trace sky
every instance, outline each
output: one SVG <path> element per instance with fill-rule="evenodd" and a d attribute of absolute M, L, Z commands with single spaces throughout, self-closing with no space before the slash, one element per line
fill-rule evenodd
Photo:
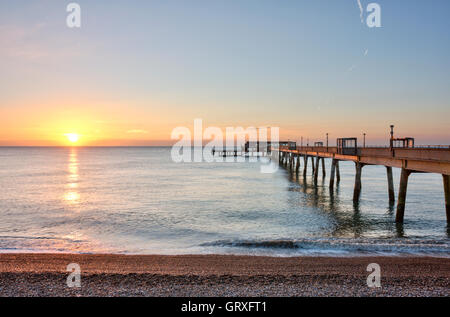
<path fill-rule="evenodd" d="M 174 127 L 193 127 L 194 118 L 202 118 L 204 126 L 229 127 L 271 126 L 280 128 L 280 139 L 322 141 L 328 132 L 331 140 L 341 137 L 361 137 L 365 132 L 368 145 L 388 144 L 389 124 L 395 124 L 396 136 L 414 136 L 417 144 L 449 144 L 450 88 L 450 2 L 446 0 L 421 1 L 377 0 L 381 8 L 381 28 L 369 28 L 365 22 L 367 5 L 372 1 L 360 0 L 363 17 L 357 0 L 325 1 L 295 0 L 180 0 L 123 1 L 78 0 L 81 10 L 81 28 L 68 28 L 66 6 L 72 1 L 54 0 L 0 0 L 0 145 L 68 145 L 67 135 L 78 134 L 78 145 L 168 145 Z"/>

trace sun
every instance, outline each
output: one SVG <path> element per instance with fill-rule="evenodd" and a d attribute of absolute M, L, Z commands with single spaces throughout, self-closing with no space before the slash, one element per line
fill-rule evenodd
<path fill-rule="evenodd" d="M 79 138 L 79 135 L 74 133 L 68 133 L 64 135 L 68 138 L 67 139 L 72 143 L 74 143 L 78 142 Z"/>

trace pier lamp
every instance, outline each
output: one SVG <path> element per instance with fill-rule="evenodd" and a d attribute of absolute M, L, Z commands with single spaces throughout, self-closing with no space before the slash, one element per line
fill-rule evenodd
<path fill-rule="evenodd" d="M 365 149 L 366 145 L 365 141 L 366 139 L 366 133 L 363 133 L 363 146 Z"/>
<path fill-rule="evenodd" d="M 390 125 L 390 147 L 393 148 L 394 131 L 394 125 Z"/>

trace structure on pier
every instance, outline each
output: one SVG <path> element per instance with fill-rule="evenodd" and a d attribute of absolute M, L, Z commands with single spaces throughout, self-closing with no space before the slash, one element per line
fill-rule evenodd
<path fill-rule="evenodd" d="M 269 141 L 247 141 L 243 146 L 227 147 L 219 148 L 213 147 L 211 151 L 213 156 L 229 157 L 231 156 L 235 157 L 240 156 L 256 156 L 258 157 L 263 156 L 267 156 L 271 154 L 273 149 L 285 148 L 292 149 L 296 149 L 296 142 L 286 141 L 273 142 Z"/>
<path fill-rule="evenodd" d="M 407 190 L 408 178 L 411 173 L 437 173 L 442 174 L 443 179 L 447 221 L 450 223 L 450 147 L 415 147 L 413 138 L 393 138 L 393 126 L 391 126 L 390 147 L 358 147 L 357 138 L 338 138 L 335 147 L 324 146 L 316 142 L 314 146 L 298 146 L 294 149 L 288 145 L 279 147 L 279 161 L 281 165 L 289 167 L 293 171 L 299 174 L 301 158 L 302 156 L 304 161 L 303 176 L 307 175 L 308 159 L 311 158 L 312 164 L 312 172 L 316 186 L 318 176 L 319 164 L 322 160 L 322 171 L 325 178 L 325 166 L 324 161 L 327 157 L 332 160 L 329 186 L 331 191 L 334 187 L 335 179 L 340 180 L 339 161 L 354 161 L 356 170 L 353 197 L 353 202 L 358 202 L 362 186 L 361 181 L 363 167 L 367 165 L 382 165 L 386 166 L 389 200 L 392 205 L 395 201 L 395 196 L 392 171 L 392 167 L 401 168 L 401 173 L 396 213 L 396 222 L 403 223 Z"/>
<path fill-rule="evenodd" d="M 393 138 L 392 141 L 392 147 L 397 148 L 414 148 L 414 142 L 415 142 L 414 138 L 408 137 L 404 138 Z"/>

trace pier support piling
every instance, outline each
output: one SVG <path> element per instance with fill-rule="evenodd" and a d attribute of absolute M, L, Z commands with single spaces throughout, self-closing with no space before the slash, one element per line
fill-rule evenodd
<path fill-rule="evenodd" d="M 325 162 L 325 158 L 320 159 L 322 160 L 322 173 L 324 179 L 326 177 Z"/>
<path fill-rule="evenodd" d="M 303 176 L 306 177 L 307 173 L 308 160 L 308 156 L 306 154 L 304 157 L 304 163 Z"/>
<path fill-rule="evenodd" d="M 395 195 L 393 182 L 393 178 L 392 167 L 386 166 L 388 183 L 388 187 L 389 201 L 391 204 L 395 202 Z"/>
<path fill-rule="evenodd" d="M 334 186 L 334 182 L 336 169 L 337 161 L 338 160 L 334 159 L 332 160 L 330 176 L 330 181 L 329 186 L 330 190 L 333 190 Z"/>
<path fill-rule="evenodd" d="M 361 181 L 362 167 L 365 165 L 359 162 L 357 162 L 355 163 L 356 171 L 354 189 L 353 200 L 354 202 L 358 202 L 359 200 L 361 189 Z"/>
<path fill-rule="evenodd" d="M 444 191 L 445 195 L 446 215 L 447 223 L 449 223 L 450 225 L 450 175 L 442 175 L 443 177 Z"/>
<path fill-rule="evenodd" d="M 339 160 L 337 160 L 336 163 L 336 180 L 338 184 L 340 181 L 340 173 L 339 164 Z"/>
<path fill-rule="evenodd" d="M 312 174 L 313 176 L 315 173 L 315 165 L 314 158 L 315 157 L 311 156 Z"/>
<path fill-rule="evenodd" d="M 296 174 L 300 173 L 299 172 L 300 164 L 300 159 L 301 157 L 298 153 L 297 155 L 297 159 L 296 170 Z"/>
<path fill-rule="evenodd" d="M 411 171 L 404 168 L 402 168 L 401 173 L 399 190 L 398 194 L 398 198 L 396 216 L 396 222 L 399 223 L 403 223 L 406 200 L 407 188 L 409 175 L 411 174 Z"/>
<path fill-rule="evenodd" d="M 319 168 L 320 158 L 321 157 L 317 156 L 316 159 L 314 171 L 314 182 L 317 183 L 318 175 Z"/>

